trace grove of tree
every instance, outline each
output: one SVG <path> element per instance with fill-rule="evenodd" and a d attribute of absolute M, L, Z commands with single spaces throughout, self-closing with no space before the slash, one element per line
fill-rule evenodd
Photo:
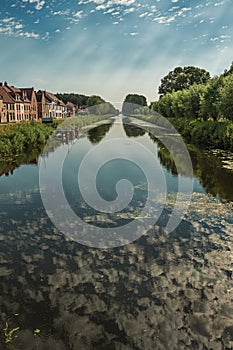
<path fill-rule="evenodd" d="M 188 87 L 175 91 L 174 88 L 171 92 L 167 92 L 159 98 L 159 100 L 151 103 L 150 108 L 155 111 L 168 118 L 184 118 L 189 119 L 212 120 L 227 119 L 233 121 L 233 65 L 231 65 L 230 69 L 222 74 L 209 79 L 204 83 L 198 83 L 196 82 Z"/>

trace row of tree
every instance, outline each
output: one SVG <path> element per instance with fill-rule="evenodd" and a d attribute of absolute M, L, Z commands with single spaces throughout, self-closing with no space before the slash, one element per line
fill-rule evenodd
<path fill-rule="evenodd" d="M 89 96 L 81 94 L 73 93 L 57 93 L 56 96 L 65 103 L 70 102 L 71 102 L 79 107 L 85 107 L 96 106 L 94 105 L 105 103 L 105 100 L 103 99 L 99 96 L 95 95 Z"/>
<path fill-rule="evenodd" d="M 178 66 L 173 72 L 169 72 L 169 74 L 161 80 L 161 84 L 159 88 L 159 92 L 161 95 L 159 100 L 151 104 L 150 108 L 166 117 L 183 118 L 199 118 L 205 120 L 211 119 L 215 120 L 222 118 L 233 120 L 233 63 L 229 70 L 225 70 L 223 74 L 210 78 L 209 73 L 199 68 L 191 67 L 185 67 L 181 70 Z"/>
<path fill-rule="evenodd" d="M 191 66 L 183 67 L 177 67 L 168 73 L 165 77 L 161 79 L 161 83 L 158 90 L 160 97 L 158 101 L 152 102 L 149 109 L 147 106 L 147 102 L 144 96 L 136 94 L 128 94 L 125 99 L 123 105 L 123 113 L 127 115 L 134 114 L 150 114 L 151 110 L 155 111 L 168 118 L 179 118 L 198 119 L 206 120 L 210 119 L 217 120 L 223 118 L 233 120 L 233 62 L 229 70 L 225 70 L 223 74 L 211 78 L 210 73 L 203 69 Z"/>
<path fill-rule="evenodd" d="M 72 93 L 57 93 L 56 96 L 65 103 L 70 102 L 71 102 L 80 108 L 84 109 L 88 109 L 89 113 L 100 115 L 112 114 L 116 114 L 118 112 L 117 111 L 113 105 L 109 102 L 107 102 L 102 98 L 101 97 L 96 95 L 88 96 L 82 94 Z"/>

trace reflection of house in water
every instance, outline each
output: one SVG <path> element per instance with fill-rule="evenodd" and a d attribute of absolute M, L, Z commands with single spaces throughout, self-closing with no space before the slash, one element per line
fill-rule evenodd
<path fill-rule="evenodd" d="M 58 130 L 55 132 L 53 137 L 57 140 L 61 142 L 63 144 L 68 144 L 72 141 L 76 140 L 78 136 L 78 128 L 73 128 L 75 129 L 65 130 Z"/>
<path fill-rule="evenodd" d="M 51 153 L 55 151 L 59 146 L 64 145 L 68 145 L 72 143 L 73 141 L 77 140 L 79 132 L 77 126 L 76 128 L 70 129 L 65 130 L 57 129 L 47 142 L 45 149 L 44 149 L 42 157 L 48 157 L 49 153 Z"/>

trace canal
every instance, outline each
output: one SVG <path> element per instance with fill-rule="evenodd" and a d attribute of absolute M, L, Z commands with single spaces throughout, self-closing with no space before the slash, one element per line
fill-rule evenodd
<path fill-rule="evenodd" d="M 25 159 L 15 167 L 10 164 L 3 164 L 0 170 L 0 241 L 0 296 L 1 300 L 0 341 L 1 349 L 44 349 L 48 350 L 123 349 L 233 349 L 233 258 L 232 254 L 233 246 L 233 185 L 232 154 L 204 151 L 189 145 L 189 152 L 193 167 L 193 176 L 177 173 L 176 165 L 169 152 L 153 134 L 152 130 L 127 123 L 118 118 L 88 130 L 84 133 L 58 142 L 52 142 L 41 156 L 28 152 L 28 163 Z M 73 213 L 89 225 L 94 225 L 101 231 L 127 225 L 140 215 L 146 202 L 148 189 L 147 179 L 141 168 L 127 159 L 131 157 L 140 163 L 141 155 L 133 146 L 137 144 L 151 153 L 156 161 L 153 170 L 157 186 L 154 190 L 154 207 L 158 217 L 146 234 L 139 235 L 128 244 L 121 243 L 109 248 L 101 248 L 88 244 L 80 244 L 83 239 L 55 227 L 52 215 L 48 215 L 42 202 L 39 173 L 46 168 L 47 185 L 56 189 L 58 176 L 56 172 L 57 158 L 64 157 L 61 179 L 64 195 Z M 78 188 L 78 172 L 84 157 L 97 147 L 101 147 L 101 159 L 113 156 L 97 173 L 96 186 L 100 196 L 110 203 L 117 198 L 116 184 L 123 178 L 132 184 L 134 191 L 131 202 L 120 211 L 108 213 L 95 210 L 83 200 L 82 191 L 88 190 L 96 162 L 90 164 L 82 183 L 83 189 Z M 166 231 L 166 224 L 172 215 L 179 179 L 188 186 L 193 183 L 192 199 L 188 207 L 186 193 L 181 194 L 181 205 L 187 209 L 181 223 L 171 232 Z M 57 202 L 61 222 L 66 221 L 66 210 Z M 115 139 L 120 139 L 119 154 L 126 154 L 126 160 L 116 156 Z M 166 185 L 166 201 L 164 201 L 164 181 Z"/>

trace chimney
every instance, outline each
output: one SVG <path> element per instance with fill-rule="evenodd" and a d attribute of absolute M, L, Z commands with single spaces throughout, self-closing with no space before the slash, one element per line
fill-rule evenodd
<path fill-rule="evenodd" d="M 3 85 L 2 81 L 1 83 L 0 81 L 0 87 L 4 86 Z"/>
<path fill-rule="evenodd" d="M 8 86 L 7 81 L 5 81 L 4 84 L 6 86 Z"/>

